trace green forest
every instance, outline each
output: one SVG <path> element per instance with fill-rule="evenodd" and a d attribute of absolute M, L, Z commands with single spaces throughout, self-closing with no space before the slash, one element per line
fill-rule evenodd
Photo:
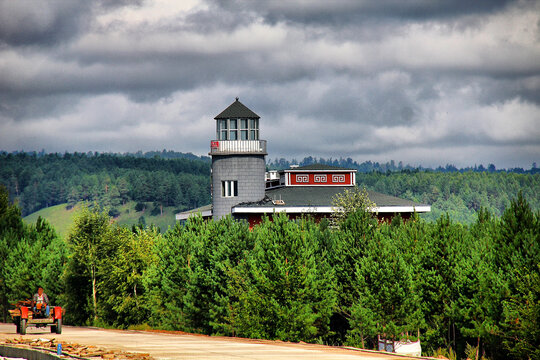
<path fill-rule="evenodd" d="M 164 207 L 170 207 L 177 212 L 210 204 L 210 158 L 163 150 L 154 152 L 128 154 L 82 153 L 48 154 L 44 153 L 10 153 L 0 152 L 0 181 L 9 191 L 10 201 L 18 204 L 24 216 L 55 205 L 66 204 L 67 209 L 81 202 L 96 202 L 108 211 L 112 217 L 117 217 L 128 202 L 134 202 L 136 212 L 148 207 L 154 215 L 161 213 Z M 460 169 L 449 165 L 432 169 L 419 167 L 415 168 L 392 161 L 383 164 L 370 162 L 357 163 L 351 159 L 329 159 L 306 157 L 298 164 L 307 165 L 314 162 L 357 169 L 357 181 L 359 185 L 376 191 L 426 204 L 432 205 L 432 212 L 421 217 L 434 222 L 443 214 L 448 214 L 452 220 L 467 224 L 473 223 L 480 208 L 487 209 L 496 216 L 500 216 L 509 203 L 520 191 L 534 210 L 540 209 L 540 170 L 535 164 L 528 170 L 517 168 L 509 170 L 497 170 L 493 164 Z M 293 163 L 284 159 L 268 161 L 268 168 L 276 169 L 287 168 Z"/>
<path fill-rule="evenodd" d="M 98 205 L 82 208 L 75 217 L 74 226 L 63 240 L 43 218 L 30 225 L 23 224 L 20 208 L 10 203 L 7 188 L 0 186 L 0 301 L 4 321 L 11 302 L 30 297 L 39 284 L 44 287 L 52 302 L 65 306 L 65 323 L 124 328 L 158 328 L 208 334 L 374 348 L 377 334 L 392 339 L 415 339 L 419 333 L 424 355 L 442 354 L 452 359 L 540 359 L 540 213 L 534 211 L 521 193 L 512 199 L 500 217 L 480 206 L 473 224 L 454 222 L 447 214 L 431 222 L 415 217 L 405 222 L 396 216 L 390 223 L 378 223 L 371 213 L 362 208 L 351 211 L 331 226 L 327 220 L 316 224 L 308 217 L 292 222 L 282 215 L 264 221 L 250 232 L 247 223 L 227 219 L 207 222 L 196 216 L 162 234 L 153 226 L 122 227 L 112 222 L 109 214 Z"/>
<path fill-rule="evenodd" d="M 182 158 L 174 157 L 168 153 L 164 153 L 163 157 L 156 154 L 151 158 L 141 156 L 97 153 L 34 154 L 21 153 L 15 154 L 0 153 L 0 183 L 8 188 L 11 201 L 16 201 L 21 209 L 24 216 L 46 207 L 66 203 L 71 207 L 81 201 L 96 202 L 109 209 L 111 215 L 115 216 L 120 205 L 130 201 L 141 203 L 153 203 L 154 207 L 175 206 L 179 211 L 204 205 L 210 203 L 210 162 L 204 159 Z"/>
<path fill-rule="evenodd" d="M 431 205 L 432 212 L 421 216 L 426 220 L 435 221 L 443 214 L 448 214 L 452 220 L 469 224 L 475 221 L 478 212 L 482 207 L 497 216 L 501 216 L 512 198 L 516 198 L 520 190 L 534 210 L 540 210 L 540 173 L 533 174 L 505 172 L 449 172 L 417 171 L 403 170 L 403 171 L 384 174 L 374 172 L 357 174 L 358 183 L 372 190 L 422 203 Z"/>

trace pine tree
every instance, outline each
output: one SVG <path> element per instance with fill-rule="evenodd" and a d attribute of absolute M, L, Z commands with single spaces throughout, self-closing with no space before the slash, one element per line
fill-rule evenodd
<path fill-rule="evenodd" d="M 233 332 L 239 336 L 296 341 L 312 341 L 326 335 L 329 321 L 335 305 L 335 282 L 333 272 L 325 257 L 318 256 L 319 242 L 305 219 L 296 224 L 283 215 L 275 215 L 272 222 L 266 218 L 254 232 L 255 244 L 253 249 L 237 268 L 231 270 L 231 292 L 237 300 L 233 303 L 229 318 Z"/>
<path fill-rule="evenodd" d="M 356 300 L 358 285 L 359 284 L 358 273 L 355 271 L 360 261 L 365 255 L 366 247 L 371 238 L 374 237 L 378 226 L 377 221 L 371 213 L 363 209 L 359 209 L 348 215 L 346 219 L 342 221 L 336 236 L 336 241 L 330 248 L 330 252 L 329 257 L 335 271 L 337 285 L 337 299 L 338 297 L 336 312 L 333 317 L 333 325 L 332 329 L 336 334 L 336 341 L 341 343 L 345 341 L 347 331 L 351 328 L 349 323 L 352 315 L 352 307 Z"/>
<path fill-rule="evenodd" d="M 508 292 L 502 301 L 503 311 L 503 317 L 500 324 L 504 334 L 502 340 L 504 346 L 515 359 L 520 358 L 538 356 L 540 311 L 539 265 L 540 261 L 540 215 L 534 214 L 520 191 L 517 197 L 505 211 L 501 219 L 500 230 L 495 242 L 496 256 L 495 261 L 501 275 L 505 279 Z"/>
<path fill-rule="evenodd" d="M 394 239 L 378 231 L 374 237 L 368 238 L 364 254 L 356 265 L 354 270 L 358 280 L 354 293 L 355 300 L 351 307 L 351 329 L 348 335 L 347 342 L 353 345 L 364 345 L 364 339 L 368 337 L 375 338 L 378 334 L 387 339 L 398 340 L 406 337 L 407 333 L 414 334 L 421 324 L 423 317 L 420 298 L 414 276 L 414 268 L 405 259 Z"/>
<path fill-rule="evenodd" d="M 21 216 L 21 213 L 18 207 L 9 203 L 9 195 L 6 188 L 0 184 L 0 305 L 1 315 L 4 322 L 7 320 L 7 311 L 9 307 L 8 294 L 11 286 L 9 283 L 11 280 L 6 263 L 8 257 L 16 245 L 23 236 L 25 231 Z"/>

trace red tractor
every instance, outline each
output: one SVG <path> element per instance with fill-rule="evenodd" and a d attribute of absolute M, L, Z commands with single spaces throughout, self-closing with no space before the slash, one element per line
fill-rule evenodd
<path fill-rule="evenodd" d="M 52 333 L 61 334 L 62 330 L 62 321 L 63 309 L 58 306 L 54 306 L 50 307 L 51 311 L 47 317 L 40 307 L 41 304 L 36 304 L 36 308 L 34 312 L 31 300 L 27 300 L 23 301 L 19 301 L 16 305 L 16 308 L 12 310 L 8 310 L 16 326 L 17 332 L 22 335 L 25 335 L 28 326 L 43 327 L 50 326 L 51 331 Z"/>

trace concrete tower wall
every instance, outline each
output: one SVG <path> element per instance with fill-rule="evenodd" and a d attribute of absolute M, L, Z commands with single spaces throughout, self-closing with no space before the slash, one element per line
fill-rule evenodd
<path fill-rule="evenodd" d="M 264 155 L 247 154 L 245 155 L 212 155 L 212 189 L 213 195 L 212 199 L 213 205 L 213 216 L 216 220 L 231 213 L 231 207 L 239 203 L 246 202 L 258 201 L 263 199 L 265 195 L 265 172 L 266 168 Z M 223 197 L 222 190 L 222 181 L 233 180 L 238 181 L 238 197 Z"/>

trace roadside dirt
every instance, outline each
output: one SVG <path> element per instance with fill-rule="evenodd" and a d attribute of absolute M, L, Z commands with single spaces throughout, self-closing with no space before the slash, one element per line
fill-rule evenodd
<path fill-rule="evenodd" d="M 8 338 L 0 341 L 0 344 L 17 347 L 42 350 L 48 351 L 53 353 L 57 353 L 57 347 L 60 343 L 62 347 L 61 349 L 62 355 L 68 355 L 72 357 L 77 357 L 97 359 L 108 359 L 131 360 L 154 360 L 149 354 L 142 354 L 125 352 L 105 349 L 91 345 L 85 345 L 69 342 L 63 342 L 56 339 L 35 338 L 33 339 L 21 336 L 21 337 L 12 339 Z"/>
<path fill-rule="evenodd" d="M 100 349 L 107 354 L 107 359 L 125 359 L 124 354 L 136 354 L 143 359 L 147 356 L 157 359 L 243 359 L 266 360 L 271 359 L 288 360 L 320 360 L 405 359 L 420 359 L 412 357 L 403 357 L 385 353 L 359 351 L 321 345 L 263 340 L 210 336 L 171 331 L 130 331 L 64 326 L 62 335 L 51 334 L 49 329 L 42 329 L 30 328 L 24 337 L 16 334 L 14 324 L 0 324 L 0 342 L 9 339 L 40 339 L 43 343 L 50 342 L 50 339 L 55 339 L 55 343 L 61 342 L 64 348 L 66 344 L 77 344 L 87 350 Z M 100 357 L 87 357 L 96 359 Z"/>

